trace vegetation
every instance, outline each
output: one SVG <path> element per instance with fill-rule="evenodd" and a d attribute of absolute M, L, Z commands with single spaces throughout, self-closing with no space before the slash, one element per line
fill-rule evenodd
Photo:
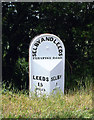
<path fill-rule="evenodd" d="M 19 2 L 18 3 L 10 2 L 3 2 L 2 5 L 2 41 L 3 45 L 2 47 L 3 63 L 2 68 L 3 66 L 3 82 L 5 83 L 7 82 L 6 86 L 8 87 L 11 82 L 12 86 L 21 90 L 25 88 L 26 89 L 28 89 L 29 84 L 28 69 L 28 57 L 29 45 L 33 38 L 37 35 L 45 33 L 51 33 L 57 35 L 63 42 L 65 46 L 66 55 L 66 59 L 65 86 L 66 90 L 76 86 L 83 85 L 85 88 L 85 83 L 87 79 L 87 77 L 92 78 L 93 78 L 94 72 L 93 68 L 94 64 L 94 36 L 93 38 L 94 30 L 94 2 L 86 3 L 79 2 L 75 3 L 68 2 L 56 3 L 55 2 L 51 3 L 46 3 L 40 2 L 34 3 L 27 2 L 23 3 Z"/>
<path fill-rule="evenodd" d="M 1 117 L 6 118 L 93 118 L 93 111 L 94 113 L 93 104 L 93 100 L 94 98 L 92 94 L 92 88 L 94 76 L 94 72 L 93 68 L 94 64 L 94 23 L 94 2 L 89 3 L 89 2 L 85 3 L 79 2 L 75 3 L 71 2 L 57 3 L 31 2 L 33 3 L 23 2 L 3 2 L 2 5 L 2 59 L 2 70 L 3 78 L 2 101 L 2 109 L 3 109 Z M 29 47 L 30 43 L 35 36 L 44 33 L 51 33 L 57 35 L 63 42 L 65 46 L 66 64 L 65 62 L 66 67 L 65 72 L 65 96 L 58 93 L 54 96 L 53 94 L 48 97 L 44 96 L 40 98 L 34 95 L 30 99 L 28 96 L 29 77 L 28 66 L 28 55 Z"/>
<path fill-rule="evenodd" d="M 28 97 L 28 93 L 26 90 L 23 94 L 23 91 L 16 91 L 16 92 L 12 90 L 13 91 L 8 91 L 3 90 L 2 99 L 2 108 L 3 106 L 2 117 L 5 118 L 81 118 L 88 118 L 92 119 L 94 118 L 93 113 L 94 113 L 94 109 L 92 105 L 92 92 L 91 88 L 87 89 L 82 89 L 78 91 L 77 88 L 75 92 L 71 91 L 67 94 L 63 95 L 60 93 L 58 91 L 56 95 L 51 94 L 50 96 L 46 97 L 45 95 L 41 97 L 37 97 L 33 93 L 31 98 Z"/>

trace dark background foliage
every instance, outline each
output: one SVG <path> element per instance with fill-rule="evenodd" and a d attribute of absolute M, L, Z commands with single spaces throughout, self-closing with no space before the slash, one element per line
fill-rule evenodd
<path fill-rule="evenodd" d="M 94 2 L 90 3 L 79 3 L 81 2 L 75 3 L 65 3 L 67 2 L 61 3 L 34 3 L 27 2 L 23 3 L 17 2 L 19 3 L 3 2 L 2 5 L 2 40 L 3 44 L 2 48 L 3 48 L 2 52 L 3 62 L 3 82 L 5 82 L 7 87 L 11 83 L 12 87 L 14 87 L 20 89 L 28 89 L 29 83 L 28 61 L 28 57 L 29 45 L 32 39 L 37 35 L 45 33 L 51 33 L 57 35 L 63 42 L 65 46 L 66 53 L 66 59 L 65 86 L 66 89 L 72 88 L 75 86 L 84 85 L 85 88 L 85 81 L 90 80 L 89 78 L 93 77 L 94 59 Z"/>

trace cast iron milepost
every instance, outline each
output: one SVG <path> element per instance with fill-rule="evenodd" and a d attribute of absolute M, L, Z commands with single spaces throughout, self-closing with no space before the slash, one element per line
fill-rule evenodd
<path fill-rule="evenodd" d="M 38 96 L 45 94 L 48 95 L 52 92 L 56 93 L 57 90 L 61 90 L 63 93 L 64 95 L 64 81 L 65 63 L 65 50 L 63 42 L 60 39 L 60 38 L 55 35 L 51 34 L 42 34 L 38 36 L 37 36 L 31 41 L 29 49 L 29 89 L 30 93 L 29 96 L 31 96 L 31 92 L 35 92 Z"/>

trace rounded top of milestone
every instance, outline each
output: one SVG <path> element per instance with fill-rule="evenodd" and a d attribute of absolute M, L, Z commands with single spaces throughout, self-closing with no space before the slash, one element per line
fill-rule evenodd
<path fill-rule="evenodd" d="M 64 45 L 62 41 L 61 42 L 60 38 L 55 35 L 47 33 L 43 34 L 37 36 L 32 39 L 29 50 L 32 51 L 29 53 L 33 55 L 32 56 L 33 60 L 37 60 L 42 59 L 40 60 L 49 59 L 62 59 L 64 51 L 65 51 Z"/>

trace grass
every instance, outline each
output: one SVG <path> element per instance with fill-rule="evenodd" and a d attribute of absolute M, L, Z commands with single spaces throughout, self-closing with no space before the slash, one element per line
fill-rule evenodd
<path fill-rule="evenodd" d="M 67 94 L 63 95 L 59 93 L 58 93 L 55 95 L 53 95 L 53 94 L 48 97 L 42 96 L 44 97 L 40 97 L 32 96 L 30 99 L 27 92 L 26 93 L 22 93 L 20 90 L 18 93 L 16 93 L 12 91 L 3 91 L 2 94 L 2 118 L 90 118 L 94 119 L 93 114 L 94 111 L 92 103 L 92 91 L 90 90 L 85 90 L 81 89 L 83 90 L 75 91 L 76 92 L 71 91 Z"/>

